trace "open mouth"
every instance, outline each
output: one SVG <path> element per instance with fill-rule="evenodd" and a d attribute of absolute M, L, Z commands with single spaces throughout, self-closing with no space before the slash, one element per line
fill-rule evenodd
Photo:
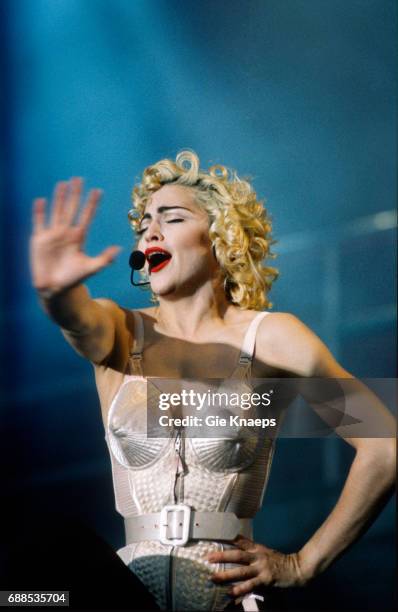
<path fill-rule="evenodd" d="M 167 265 L 171 259 L 171 254 L 164 250 L 156 249 L 150 250 L 148 248 L 148 252 L 146 252 L 147 259 L 149 264 L 149 274 L 154 273 L 159 271 Z"/>

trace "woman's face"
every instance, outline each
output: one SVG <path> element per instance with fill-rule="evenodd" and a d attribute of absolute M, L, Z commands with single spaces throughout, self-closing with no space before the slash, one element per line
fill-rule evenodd
<path fill-rule="evenodd" d="M 214 277 L 218 266 L 212 252 L 212 246 L 209 236 L 209 223 L 207 213 L 195 203 L 194 193 L 192 189 L 178 185 L 165 185 L 155 192 L 146 207 L 138 229 L 139 237 L 137 248 L 146 254 L 147 260 L 144 268 L 149 276 L 152 291 L 159 296 L 186 294 L 195 290 L 206 281 Z"/>

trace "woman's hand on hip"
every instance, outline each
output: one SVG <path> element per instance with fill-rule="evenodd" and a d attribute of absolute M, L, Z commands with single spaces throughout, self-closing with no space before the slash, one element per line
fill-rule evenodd
<path fill-rule="evenodd" d="M 49 219 L 46 221 L 46 200 L 42 198 L 35 198 L 33 208 L 33 228 L 30 244 L 30 258 L 33 284 L 38 290 L 55 293 L 73 286 L 99 271 L 113 261 L 120 249 L 116 246 L 108 247 L 95 257 L 88 256 L 83 249 L 86 234 L 93 217 L 102 192 L 98 189 L 91 190 L 83 207 L 80 206 L 83 180 L 79 178 L 74 178 L 67 182 L 58 182 L 55 188 Z"/>
<path fill-rule="evenodd" d="M 301 571 L 298 553 L 285 554 L 262 545 L 242 536 L 238 536 L 233 542 L 236 548 L 208 554 L 208 561 L 216 563 L 235 563 L 239 565 L 235 568 L 219 571 L 213 574 L 210 578 L 217 584 L 225 582 L 241 582 L 238 584 L 231 585 L 230 594 L 234 596 L 240 596 L 249 593 L 259 586 L 291 587 L 302 586 L 307 582 Z"/>

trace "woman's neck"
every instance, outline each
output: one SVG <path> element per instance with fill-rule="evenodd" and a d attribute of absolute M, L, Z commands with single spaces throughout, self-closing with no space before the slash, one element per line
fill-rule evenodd
<path fill-rule="evenodd" d="M 198 339 L 211 331 L 211 329 L 219 328 L 224 325 L 226 318 L 237 308 L 227 301 L 224 291 L 221 287 L 219 291 L 198 291 L 192 296 L 185 296 L 177 300 L 169 300 L 163 297 L 159 297 L 159 305 L 155 311 L 156 321 L 155 330 L 160 333 L 191 340 Z"/>

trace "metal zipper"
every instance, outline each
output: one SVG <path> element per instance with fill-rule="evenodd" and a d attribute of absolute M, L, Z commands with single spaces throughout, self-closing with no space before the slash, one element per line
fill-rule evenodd
<path fill-rule="evenodd" d="M 176 438 L 175 441 L 175 450 L 178 454 L 181 446 L 181 430 L 180 428 L 177 432 Z"/>
<path fill-rule="evenodd" d="M 173 558 L 173 554 L 175 547 L 172 547 L 169 555 L 168 572 L 166 592 L 167 610 L 174 611 L 173 582 L 173 575 L 174 569 Z M 173 489 L 173 497 L 174 503 L 177 503 L 176 488 L 178 471 L 179 471 L 180 456 L 181 440 L 181 430 L 178 430 L 174 441 L 175 461 L 175 469 Z"/>
<path fill-rule="evenodd" d="M 184 453 L 185 447 L 181 429 L 178 429 L 174 443 L 175 459 L 176 459 L 175 470 L 175 477 L 173 490 L 174 504 L 183 503 L 183 482 L 182 478 L 184 474 Z M 171 611 L 175 610 L 175 600 L 173 588 L 175 581 L 175 564 L 173 560 L 173 554 L 176 548 L 175 546 L 171 550 L 169 559 L 168 602 L 168 606 Z"/>
<path fill-rule="evenodd" d="M 174 442 L 175 458 L 175 475 L 173 491 L 174 503 L 182 503 L 183 492 L 182 487 L 183 487 L 182 478 L 181 478 L 184 473 L 184 466 L 183 462 L 184 458 L 184 442 L 182 438 L 182 434 L 179 428 Z"/>

